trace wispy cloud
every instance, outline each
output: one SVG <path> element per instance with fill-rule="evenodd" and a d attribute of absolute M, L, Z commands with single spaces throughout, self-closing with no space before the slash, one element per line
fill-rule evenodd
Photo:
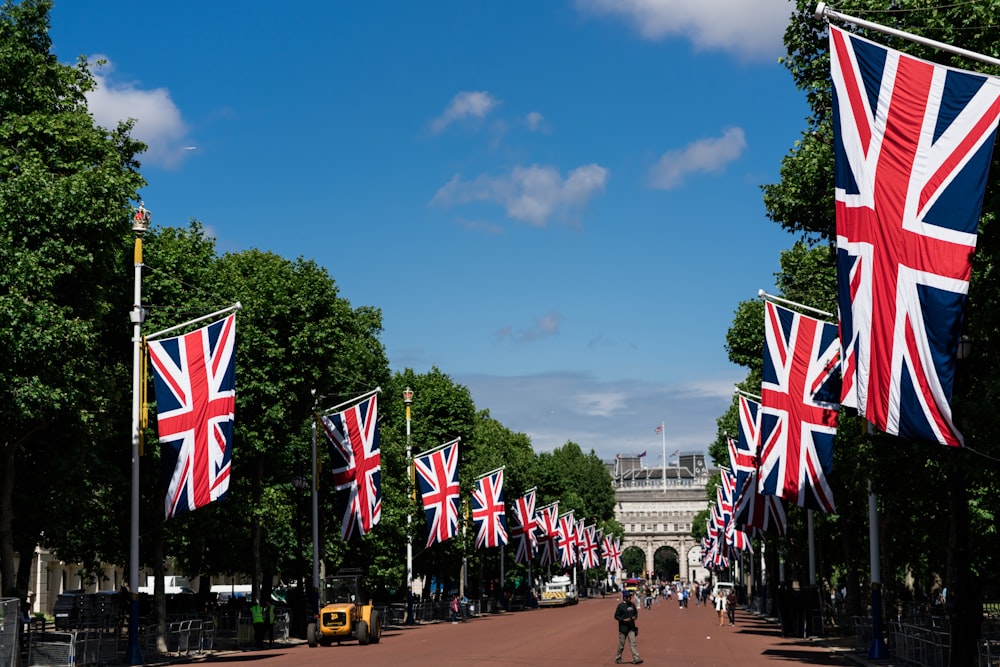
<path fill-rule="evenodd" d="M 540 132 L 545 130 L 545 120 L 543 115 L 538 112 L 530 112 L 525 117 L 525 123 L 530 131 L 535 132 Z"/>
<path fill-rule="evenodd" d="M 165 88 L 145 90 L 130 82 L 118 82 L 113 79 L 113 64 L 109 60 L 106 64 L 94 69 L 96 88 L 86 94 L 88 106 L 98 125 L 112 129 L 121 121 L 131 118 L 136 120 L 132 136 L 148 145 L 148 150 L 139 158 L 145 163 L 171 168 L 178 166 L 185 157 L 191 155 L 188 128 L 182 119 L 180 111 L 171 98 L 170 92 Z M 100 60 L 103 56 L 95 56 L 94 61 Z"/>
<path fill-rule="evenodd" d="M 435 133 L 442 132 L 455 122 L 470 118 L 483 119 L 500 103 L 486 91 L 467 91 L 456 94 L 442 115 L 431 121 L 431 130 Z"/>
<path fill-rule="evenodd" d="M 500 329 L 497 333 L 498 338 L 505 339 L 511 339 L 517 342 L 531 342 L 559 334 L 559 328 L 562 318 L 556 311 L 552 310 L 540 317 L 535 319 L 530 327 L 515 330 L 513 326 L 507 325 Z"/>
<path fill-rule="evenodd" d="M 604 190 L 609 174 L 609 170 L 596 164 L 591 164 L 574 169 L 564 180 L 556 168 L 547 166 L 515 167 L 510 174 L 499 176 L 482 175 L 471 181 L 465 181 L 458 175 L 439 189 L 430 204 L 448 207 L 475 202 L 487 202 L 503 206 L 510 218 L 526 222 L 539 227 L 545 226 L 555 215 L 570 219 L 575 212 L 585 207 L 593 195 Z"/>
<path fill-rule="evenodd" d="M 458 375 L 453 379 L 469 388 L 478 409 L 489 409 L 491 416 L 513 431 L 527 433 L 536 451 L 549 451 L 572 440 L 586 452 L 593 450 L 604 460 L 611 460 L 620 452 L 659 451 L 662 442 L 654 427 L 665 421 L 667 450 L 704 451 L 716 438 L 716 419 L 726 411 L 733 399 L 733 387 L 738 378 L 721 378 L 709 383 L 712 387 L 665 381 L 657 383 L 626 379 L 607 381 L 582 373 L 568 371 L 509 377 L 481 374 Z"/>
<path fill-rule="evenodd" d="M 677 36 L 689 39 L 697 50 L 715 50 L 733 53 L 743 58 L 753 60 L 770 60 L 784 53 L 783 35 L 795 6 L 791 0 L 576 0 L 576 6 L 582 13 L 617 16 L 625 20 L 646 39 L 656 40 Z"/>
<path fill-rule="evenodd" d="M 746 147 L 744 132 L 741 128 L 731 128 L 724 131 L 722 137 L 701 139 L 694 142 L 683 149 L 670 151 L 662 155 L 650 171 L 649 180 L 651 187 L 658 189 L 672 189 L 682 184 L 685 176 L 691 173 L 717 173 L 722 171 L 726 165 L 738 158 Z"/>

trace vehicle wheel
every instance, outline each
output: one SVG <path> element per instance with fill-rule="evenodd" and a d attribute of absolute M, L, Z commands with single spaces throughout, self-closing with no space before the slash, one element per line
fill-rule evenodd
<path fill-rule="evenodd" d="M 309 647 L 314 648 L 318 645 L 317 636 L 317 627 L 316 623 L 309 623 L 307 626 L 307 642 Z"/>
<path fill-rule="evenodd" d="M 377 611 L 373 611 L 371 615 L 370 642 L 372 644 L 376 644 L 380 642 L 382 631 L 382 624 L 380 616 Z"/>
<path fill-rule="evenodd" d="M 356 637 L 361 645 L 367 645 L 369 642 L 369 627 L 367 622 L 362 620 L 358 622 L 356 630 Z"/>

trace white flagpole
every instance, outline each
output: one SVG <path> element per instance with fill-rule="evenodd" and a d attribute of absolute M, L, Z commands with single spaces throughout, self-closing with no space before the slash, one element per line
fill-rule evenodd
<path fill-rule="evenodd" d="M 762 288 L 758 292 L 758 297 L 771 301 L 788 305 L 797 308 L 810 311 L 829 318 L 834 318 L 835 316 L 831 313 L 802 304 L 766 293 Z"/>
<path fill-rule="evenodd" d="M 127 649 L 127 659 L 129 665 L 142 665 L 144 661 L 139 643 L 139 612 L 138 597 L 139 575 L 140 452 L 141 432 L 142 342 L 141 329 L 147 312 L 141 307 L 142 251 L 142 237 L 147 230 L 151 213 L 141 204 L 134 214 L 132 230 L 135 234 L 134 255 L 134 305 L 129 317 L 133 325 L 133 392 L 131 446 L 132 465 L 131 470 L 129 579 L 129 629 Z"/>
<path fill-rule="evenodd" d="M 153 333 L 146 336 L 147 341 L 158 338 L 163 335 L 209 319 L 212 319 L 220 315 L 233 311 L 240 311 L 242 308 L 241 302 L 237 302 L 231 306 L 225 308 L 214 312 Z"/>
<path fill-rule="evenodd" d="M 996 66 L 1000 66 L 1000 59 L 991 57 L 948 44 L 882 25 L 840 13 L 827 7 L 825 2 L 819 2 L 814 13 L 816 19 L 836 19 L 862 27 L 874 30 L 890 35 L 905 39 L 912 42 L 969 58 L 977 61 Z"/>
<path fill-rule="evenodd" d="M 667 462 L 665 448 L 665 422 L 661 422 L 660 428 L 661 436 L 662 457 L 663 487 L 665 493 L 667 486 L 666 474 Z"/>

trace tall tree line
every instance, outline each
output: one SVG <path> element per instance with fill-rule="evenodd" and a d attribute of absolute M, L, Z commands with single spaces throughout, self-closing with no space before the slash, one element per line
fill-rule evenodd
<path fill-rule="evenodd" d="M 974 653 L 982 600 L 1000 598 L 1000 581 L 997 577 L 998 532 L 995 518 L 1000 508 L 995 477 L 1000 453 L 996 404 L 1000 358 L 994 352 L 1000 332 L 1000 281 L 996 278 L 1000 233 L 996 220 L 1000 205 L 1000 155 L 995 149 L 980 226 L 964 330 L 973 343 L 971 357 L 959 362 L 953 398 L 954 415 L 969 448 L 961 450 L 879 434 L 867 435 L 864 421 L 841 411 L 834 455 L 833 489 L 837 502 L 837 514 L 815 514 L 819 578 L 847 586 L 851 613 L 862 613 L 868 596 L 868 484 L 878 497 L 882 580 L 887 610 L 911 602 L 927 603 L 933 591 L 948 587 L 952 594 L 947 611 L 952 622 L 952 664 L 966 664 Z M 781 255 L 776 284 L 785 298 L 836 313 L 832 98 L 826 23 L 813 17 L 815 3 L 798 0 L 785 36 L 787 54 L 782 61 L 811 107 L 800 137 L 781 161 L 780 182 L 762 186 L 763 199 L 769 219 L 790 233 L 794 244 Z M 1000 26 L 996 19 L 1000 4 L 995 0 L 971 3 L 889 2 L 881 0 L 848 0 L 837 3 L 837 11 L 996 58 Z M 739 303 L 726 340 L 730 359 L 748 370 L 742 389 L 759 392 L 763 341 L 763 304 L 757 299 Z M 808 581 L 804 512 L 792 507 L 788 539 L 768 541 L 767 552 L 783 557 L 789 578 Z M 886 46 L 926 60 L 995 76 L 998 69 L 881 33 L 851 27 L 853 31 Z M 719 419 L 719 437 L 711 450 L 717 463 L 727 462 L 724 432 L 736 433 L 735 406 Z"/>
<path fill-rule="evenodd" d="M 153 333 L 241 301 L 236 340 L 236 420 L 231 482 L 228 499 L 163 522 L 164 473 L 152 418 L 141 463 L 140 564 L 161 572 L 166 557 L 192 578 L 241 573 L 252 575 L 256 590 L 266 593 L 272 580 L 309 581 L 312 555 L 308 492 L 294 482 L 311 475 L 313 412 L 380 386 L 383 509 L 381 524 L 357 543 L 340 541 L 339 516 L 320 435 L 320 552 L 328 570 L 342 565 L 363 566 L 377 595 L 403 595 L 406 539 L 425 544 L 423 513 L 412 491 L 407 465 L 404 387 L 414 391 L 411 443 L 415 454 L 461 436 L 460 480 L 466 496 L 477 476 L 506 465 L 506 497 L 510 500 L 535 486 L 541 502 L 561 501 L 561 506 L 617 535 L 611 477 L 595 454 L 569 442 L 552 452 L 534 453 L 527 435 L 510 431 L 473 402 L 470 392 L 436 367 L 426 373 L 392 371 L 382 342 L 382 313 L 374 306 L 352 306 L 327 270 L 305 257 L 292 260 L 258 249 L 221 254 L 196 219 L 185 228 L 157 227 L 156 220 L 144 237 L 143 304 L 148 313 L 142 330 Z M 5 594 L 26 595 L 34 546 L 49 548 L 62 560 L 81 564 L 85 576 L 99 580 L 101 563 L 126 564 L 129 540 L 131 369 L 132 246 L 131 211 L 144 184 L 139 158 L 146 147 L 130 137 L 131 122 L 110 130 L 96 126 L 83 97 L 95 84 L 84 58 L 74 65 L 60 64 L 52 53 L 48 29 L 51 0 L 5 1 L 0 7 L 0 318 L 0 574 Z M 474 580 L 499 577 L 499 550 L 473 551 L 471 534 L 415 554 L 415 574 L 453 581 L 465 556 Z M 507 558 L 508 584 L 526 571 Z"/>

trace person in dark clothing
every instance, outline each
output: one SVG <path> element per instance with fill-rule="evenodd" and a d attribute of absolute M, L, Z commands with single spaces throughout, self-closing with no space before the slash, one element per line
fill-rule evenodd
<path fill-rule="evenodd" d="M 737 604 L 737 597 L 734 589 L 731 589 L 727 597 L 726 609 L 728 616 L 730 626 L 735 626 L 735 612 Z"/>
<path fill-rule="evenodd" d="M 644 662 L 639 655 L 636 642 L 637 630 L 636 623 L 638 612 L 633 600 L 632 591 L 625 590 L 623 601 L 618 604 L 615 611 L 614 617 L 618 623 L 619 637 L 615 663 L 622 664 L 621 657 L 627 640 L 631 651 L 633 664 L 640 664 Z"/>

